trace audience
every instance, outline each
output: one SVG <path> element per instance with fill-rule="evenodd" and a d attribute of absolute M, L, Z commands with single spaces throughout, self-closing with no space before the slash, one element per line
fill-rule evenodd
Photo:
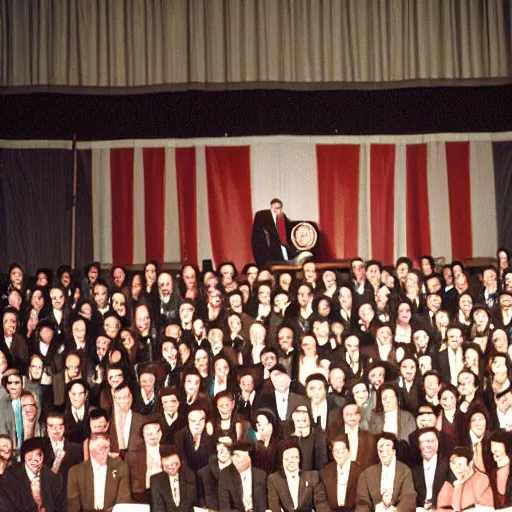
<path fill-rule="evenodd" d="M 20 264 L 12 263 L 0 289 L 0 380 L 0 510 L 62 511 L 107 510 L 121 503 L 148 503 L 153 511 L 190 511 L 199 506 L 209 510 L 255 512 L 275 511 L 412 512 L 415 508 L 460 511 L 479 506 L 501 509 L 512 506 L 512 473 L 509 466 L 512 442 L 512 270 L 506 249 L 500 248 L 496 264 L 485 267 L 475 279 L 459 260 L 438 269 L 432 256 L 423 255 L 417 265 L 407 257 L 398 258 L 394 267 L 354 257 L 348 276 L 307 259 L 299 271 L 274 272 L 250 263 L 240 272 L 232 262 L 222 262 L 215 271 L 186 264 L 177 275 L 149 261 L 140 274 L 115 265 L 108 273 L 95 261 L 80 272 L 67 267 L 38 269 L 33 278 L 25 275 Z"/>

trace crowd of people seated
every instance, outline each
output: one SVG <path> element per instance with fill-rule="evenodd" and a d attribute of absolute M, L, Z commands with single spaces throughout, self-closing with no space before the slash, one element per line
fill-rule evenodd
<path fill-rule="evenodd" d="M 415 269 L 412 259 L 400 257 L 392 267 L 375 260 L 352 259 L 350 272 L 345 274 L 329 269 L 319 272 L 314 261 L 305 261 L 300 272 L 283 271 L 276 273 L 249 263 L 240 271 L 230 262 L 220 263 L 215 271 L 186 264 L 176 276 L 150 260 L 141 272 L 131 273 L 119 265 L 105 271 L 98 262 L 90 263 L 80 278 L 65 264 L 55 272 L 44 267 L 28 278 L 19 264 L 12 263 L 0 287 L 1 328 L 0 339 L 0 510 L 18 512 L 111 510 L 117 504 L 149 504 L 154 512 L 191 511 L 196 507 L 221 511 L 280 511 L 407 512 L 416 510 L 469 510 L 478 506 L 500 509 L 512 506 L 511 436 L 512 426 L 512 269 L 508 250 L 500 248 L 495 265 L 484 268 L 478 276 L 469 275 L 460 260 L 437 269 L 433 257 L 423 256 Z"/>

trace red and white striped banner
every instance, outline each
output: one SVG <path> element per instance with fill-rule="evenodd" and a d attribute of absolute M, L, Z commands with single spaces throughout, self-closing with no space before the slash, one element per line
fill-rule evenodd
<path fill-rule="evenodd" d="M 129 265 L 153 259 L 170 262 L 197 262 L 211 257 L 215 263 L 231 259 L 239 267 L 252 260 L 250 239 L 253 215 L 258 210 L 268 208 L 270 198 L 280 197 L 290 219 L 317 221 L 324 237 L 319 257 L 325 260 L 359 257 L 379 259 L 388 264 L 402 254 L 417 259 L 423 254 L 445 256 L 448 260 L 493 255 L 497 245 L 497 229 L 492 136 L 465 135 L 390 137 L 280 137 L 194 141 L 196 145 L 183 147 L 188 141 L 120 141 L 92 145 L 94 258 L 101 261 Z"/>

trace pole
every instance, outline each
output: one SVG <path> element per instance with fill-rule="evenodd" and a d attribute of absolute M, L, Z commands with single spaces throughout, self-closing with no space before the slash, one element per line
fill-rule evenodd
<path fill-rule="evenodd" d="M 74 134 L 73 137 L 72 152 L 73 150 L 73 184 L 72 207 L 72 221 L 71 244 L 71 266 L 73 270 L 75 267 L 75 258 L 76 236 L 76 205 L 77 183 L 77 155 L 76 138 L 76 134 Z"/>

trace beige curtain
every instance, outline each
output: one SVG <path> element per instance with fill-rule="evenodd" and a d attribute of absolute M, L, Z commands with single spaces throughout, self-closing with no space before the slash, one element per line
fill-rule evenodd
<path fill-rule="evenodd" d="M 511 1 L 505 0 L 0 0 L 0 87 L 10 90 L 70 90 L 94 92 L 131 92 L 156 90 L 217 89 L 276 87 L 298 89 L 395 87 L 425 85 L 510 83 L 512 74 L 511 27 Z"/>

